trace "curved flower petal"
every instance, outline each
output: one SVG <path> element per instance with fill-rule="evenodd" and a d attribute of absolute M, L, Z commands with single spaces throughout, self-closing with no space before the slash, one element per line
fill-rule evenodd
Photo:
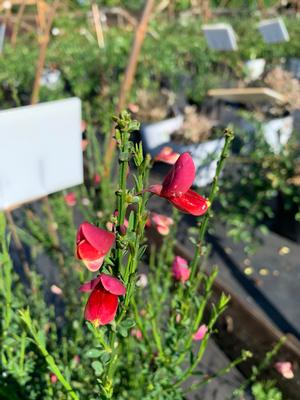
<path fill-rule="evenodd" d="M 105 258 L 105 255 L 97 259 L 93 260 L 88 260 L 82 259 L 83 262 L 89 271 L 90 270 L 91 272 L 95 272 L 99 270 L 102 265 Z"/>
<path fill-rule="evenodd" d="M 189 153 L 186 152 L 180 155 L 180 156 L 163 181 L 161 194 L 163 197 L 168 196 L 175 195 L 179 195 L 188 191 L 192 185 L 195 178 L 195 166 L 192 158 Z"/>
<path fill-rule="evenodd" d="M 170 230 L 170 228 L 168 226 L 164 225 L 158 225 L 156 228 L 158 233 L 163 236 L 165 236 L 169 234 Z"/>
<path fill-rule="evenodd" d="M 108 292 L 102 287 L 98 287 L 94 289 L 90 295 L 85 308 L 84 317 L 87 320 L 91 322 L 96 326 L 109 324 L 115 317 L 117 311 L 118 305 L 118 296 L 115 295 Z"/>
<path fill-rule="evenodd" d="M 168 226 L 173 224 L 174 223 L 173 219 L 169 217 L 162 214 L 159 214 L 152 212 L 151 215 L 153 222 L 158 225 L 166 225 Z"/>
<path fill-rule="evenodd" d="M 85 222 L 80 225 L 77 236 L 77 242 L 78 242 L 84 239 L 94 248 L 98 251 L 100 255 L 104 255 L 109 251 L 113 244 L 115 239 L 115 235 L 114 234 L 103 229 L 95 226 L 87 222 Z"/>
<path fill-rule="evenodd" d="M 191 214 L 195 216 L 200 216 L 204 214 L 208 210 L 209 206 L 209 202 L 203 197 L 197 193 L 191 190 L 189 190 L 180 196 L 165 197 L 170 201 L 173 205 L 181 211 L 187 213 Z"/>
<path fill-rule="evenodd" d="M 172 148 L 168 146 L 166 146 L 161 149 L 161 151 L 155 156 L 154 160 L 157 161 L 164 162 L 168 164 L 174 165 L 175 163 L 178 159 L 180 155 L 179 153 L 175 152 L 174 152 Z"/>
<path fill-rule="evenodd" d="M 158 184 L 154 184 L 156 185 L 151 185 L 148 189 L 144 190 L 150 192 L 159 196 L 161 195 L 162 187 L 162 185 Z"/>
<path fill-rule="evenodd" d="M 89 244 L 87 241 L 83 240 L 77 244 L 77 254 L 78 258 L 84 260 L 88 260 L 92 261 L 102 256 L 102 254 Z"/>
<path fill-rule="evenodd" d="M 84 283 L 84 284 L 80 286 L 79 291 L 84 292 L 90 292 L 94 290 L 99 282 L 101 281 L 101 277 L 100 275 L 97 277 L 96 278 Z"/>
<path fill-rule="evenodd" d="M 110 275 L 102 273 L 101 275 L 100 273 L 100 279 L 103 286 L 107 291 L 115 295 L 124 295 L 126 292 L 126 288 L 122 283 L 121 281 L 114 277 Z"/>

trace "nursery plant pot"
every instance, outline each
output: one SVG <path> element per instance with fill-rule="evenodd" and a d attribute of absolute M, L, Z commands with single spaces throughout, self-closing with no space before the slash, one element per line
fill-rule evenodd
<path fill-rule="evenodd" d="M 141 136 L 144 150 L 152 156 L 154 156 L 159 152 L 162 147 L 167 145 L 171 140 L 171 134 L 182 126 L 183 120 L 183 115 L 179 115 L 175 117 L 151 124 L 143 125 L 141 129 Z"/>
<path fill-rule="evenodd" d="M 180 115 L 174 118 L 166 120 L 156 123 L 147 125 L 142 127 L 141 132 L 142 140 L 145 151 L 149 153 L 154 158 L 164 146 L 170 147 L 175 151 L 179 153 L 188 152 L 192 154 L 196 169 L 196 177 L 194 183 L 195 186 L 199 187 L 203 187 L 212 182 L 216 170 L 217 160 L 220 154 L 224 144 L 224 138 L 204 141 L 198 144 L 181 144 L 171 140 L 171 134 L 180 129 L 183 123 L 183 116 Z"/>
<path fill-rule="evenodd" d="M 245 65 L 245 71 L 247 75 L 247 78 L 251 80 L 256 80 L 259 78 L 260 78 L 264 71 L 266 62 L 265 59 L 261 58 L 256 59 L 245 61 L 244 67 Z"/>
<path fill-rule="evenodd" d="M 300 79 L 300 58 L 290 58 L 287 62 L 287 69 L 291 72 L 292 72 L 295 77 L 295 78 Z"/>
<path fill-rule="evenodd" d="M 292 208 L 288 210 L 284 207 L 284 193 L 279 192 L 277 199 L 277 207 L 275 215 L 275 219 L 271 228 L 274 231 L 280 235 L 288 238 L 300 244 L 300 224 L 295 218 L 296 214 L 299 210 L 296 203 Z"/>
<path fill-rule="evenodd" d="M 288 141 L 291 136 L 293 129 L 293 123 L 294 119 L 292 116 L 288 116 L 288 117 L 273 119 L 263 124 L 262 129 L 263 127 L 263 133 L 266 141 L 272 149 L 274 153 L 279 154 L 282 148 Z"/>
<path fill-rule="evenodd" d="M 44 86 L 51 90 L 56 90 L 59 86 L 61 82 L 61 72 L 57 69 L 44 69 L 40 81 L 41 86 Z"/>

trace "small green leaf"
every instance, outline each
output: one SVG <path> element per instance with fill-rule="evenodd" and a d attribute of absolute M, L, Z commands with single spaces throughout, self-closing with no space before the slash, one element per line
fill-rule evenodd
<path fill-rule="evenodd" d="M 103 366 L 100 361 L 93 361 L 91 365 L 94 370 L 96 375 L 99 376 L 103 373 Z"/>
<path fill-rule="evenodd" d="M 97 358 L 101 356 L 102 352 L 101 350 L 95 349 L 91 349 L 86 352 L 86 356 L 89 358 Z"/>

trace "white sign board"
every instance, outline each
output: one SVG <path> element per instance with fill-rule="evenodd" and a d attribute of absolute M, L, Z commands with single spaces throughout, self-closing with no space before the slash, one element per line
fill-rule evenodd
<path fill-rule="evenodd" d="M 207 25 L 203 26 L 202 30 L 206 39 L 209 48 L 216 50 L 224 51 L 228 51 L 237 50 L 237 44 L 236 35 L 231 25 L 223 23 Z"/>
<path fill-rule="evenodd" d="M 264 42 L 269 44 L 282 42 L 289 41 L 289 35 L 286 27 L 284 21 L 280 18 L 276 18 L 274 19 L 264 20 L 259 23 L 258 28 L 263 37 Z"/>
<path fill-rule="evenodd" d="M 21 107 L 0 112 L 0 209 L 8 209 L 61 190 L 70 187 L 83 183 L 83 160 L 81 146 L 81 102 L 77 97 L 69 99 L 56 101 L 30 106 Z"/>

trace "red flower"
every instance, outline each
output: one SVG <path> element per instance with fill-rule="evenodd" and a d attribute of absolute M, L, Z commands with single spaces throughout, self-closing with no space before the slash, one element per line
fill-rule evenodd
<path fill-rule="evenodd" d="M 179 256 L 176 256 L 173 262 L 172 267 L 172 274 L 175 280 L 181 281 L 183 283 L 189 279 L 190 274 L 190 270 L 188 269 L 188 265 L 187 261 L 183 258 Z"/>
<path fill-rule="evenodd" d="M 174 150 L 170 147 L 166 146 L 161 149 L 161 151 L 155 156 L 154 160 L 157 161 L 164 162 L 168 164 L 174 165 L 178 159 L 180 155 L 179 153 L 172 151 Z"/>
<path fill-rule="evenodd" d="M 101 266 L 106 255 L 109 251 L 112 246 L 115 239 L 115 235 L 114 234 L 103 229 L 97 227 L 87 222 L 83 222 L 80 226 L 77 233 L 76 244 L 76 250 L 77 258 L 83 261 L 88 269 L 91 271 L 97 271 Z"/>
<path fill-rule="evenodd" d="M 96 326 L 109 324 L 115 317 L 118 306 L 118 296 L 126 294 L 126 287 L 115 277 L 102 273 L 97 278 L 85 283 L 80 287 L 80 291 L 85 292 L 91 292 L 86 305 L 84 313 L 84 318 L 92 323 Z"/>
<path fill-rule="evenodd" d="M 209 205 L 209 201 L 194 191 L 190 190 L 195 177 L 195 166 L 192 157 L 187 152 L 180 155 L 180 156 L 174 165 L 164 179 L 162 185 L 157 184 L 150 186 L 147 190 L 169 201 L 177 208 L 181 211 L 187 213 L 197 216 L 203 215 L 208 209 Z"/>
<path fill-rule="evenodd" d="M 70 207 L 72 207 L 76 205 L 76 200 L 77 202 L 76 196 L 74 192 L 71 192 L 67 194 L 64 197 L 65 203 Z"/>

